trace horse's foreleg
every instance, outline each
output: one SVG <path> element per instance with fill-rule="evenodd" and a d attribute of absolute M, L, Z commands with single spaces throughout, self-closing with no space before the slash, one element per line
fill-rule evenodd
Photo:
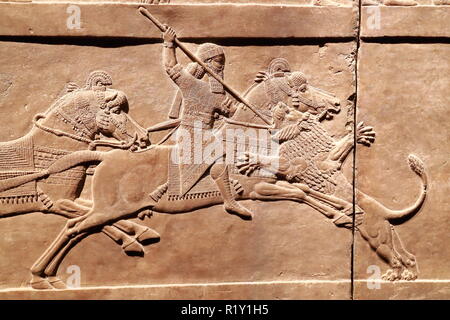
<path fill-rule="evenodd" d="M 34 276 L 41 277 L 45 277 L 45 269 L 62 248 L 70 241 L 71 237 L 68 230 L 71 225 L 76 219 L 69 220 L 66 225 L 52 243 L 39 258 L 34 264 L 31 268 L 31 272 Z"/>
<path fill-rule="evenodd" d="M 67 253 L 79 242 L 84 238 L 91 234 L 90 230 L 94 227 L 90 225 L 81 226 L 80 230 L 75 236 L 67 236 L 69 233 L 67 227 L 72 224 L 68 224 L 57 238 L 36 263 L 32 268 L 32 273 L 34 277 L 34 284 L 32 281 L 32 287 L 39 289 L 49 289 L 53 288 L 60 289 L 64 289 L 66 286 L 56 275 L 60 265 Z M 102 230 L 110 230 L 112 226 L 104 226 Z M 76 225 L 80 224 L 86 219 L 78 219 Z M 75 225 L 72 229 L 75 229 Z"/>
<path fill-rule="evenodd" d="M 47 279 L 47 275 L 55 276 L 58 267 L 64 257 L 71 248 L 83 238 L 96 230 L 94 229 L 101 229 L 105 224 L 104 220 L 107 215 L 97 213 L 92 211 L 92 208 L 91 211 L 85 215 L 69 220 L 58 236 L 31 268 L 33 279 L 31 285 L 37 289 L 48 289 L 54 286 L 50 284 L 51 279 Z M 57 278 L 55 281 L 55 287 L 62 285 Z M 83 222 L 88 221 L 88 223 Z"/>
<path fill-rule="evenodd" d="M 85 237 L 90 234 L 85 233 L 84 234 L 80 234 L 70 239 L 68 243 L 60 250 L 45 269 L 44 272 L 45 278 L 42 280 L 47 280 L 52 287 L 56 289 L 64 289 L 67 287 L 65 283 L 56 276 L 59 267 L 62 261 L 66 255 L 70 250 L 73 247 Z"/>

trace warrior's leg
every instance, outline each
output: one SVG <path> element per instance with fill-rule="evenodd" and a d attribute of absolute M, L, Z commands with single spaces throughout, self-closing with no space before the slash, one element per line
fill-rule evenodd
<path fill-rule="evenodd" d="M 211 176 L 214 180 L 223 198 L 224 202 L 224 207 L 227 212 L 231 214 L 235 214 L 246 220 L 252 219 L 253 215 L 249 210 L 239 204 L 236 200 L 231 187 L 228 169 L 228 165 L 221 163 L 216 163 L 211 167 L 210 172 Z"/>
<path fill-rule="evenodd" d="M 357 205 L 353 206 L 353 203 L 333 195 L 326 194 L 312 189 L 307 186 L 308 185 L 298 183 L 294 183 L 294 185 L 304 191 L 307 195 L 319 200 L 324 203 L 328 204 L 340 212 L 340 218 L 335 221 L 346 221 L 347 226 L 349 224 L 350 218 L 344 218 L 343 215 L 350 216 L 355 216 L 355 220 L 354 222 L 355 226 L 359 226 L 362 222 L 363 214 L 365 213 L 364 210 Z"/>

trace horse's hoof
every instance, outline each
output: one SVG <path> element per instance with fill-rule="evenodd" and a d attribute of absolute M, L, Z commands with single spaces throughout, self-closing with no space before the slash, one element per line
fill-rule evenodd
<path fill-rule="evenodd" d="M 132 241 L 123 245 L 122 244 L 122 248 L 127 255 L 132 256 L 143 256 L 144 254 L 144 249 L 139 243 L 135 241 Z"/>
<path fill-rule="evenodd" d="M 160 235 L 154 230 L 150 228 L 148 228 L 140 234 L 136 236 L 137 241 L 144 245 L 155 243 L 160 241 Z"/>
<path fill-rule="evenodd" d="M 57 277 L 50 277 L 49 276 L 48 281 L 53 288 L 58 289 L 67 289 L 67 287 L 65 283 L 60 279 Z"/>
<path fill-rule="evenodd" d="M 46 278 L 39 277 L 37 276 L 33 276 L 32 280 L 30 281 L 30 285 L 33 289 L 42 290 L 50 290 L 54 289 L 53 287 Z"/>

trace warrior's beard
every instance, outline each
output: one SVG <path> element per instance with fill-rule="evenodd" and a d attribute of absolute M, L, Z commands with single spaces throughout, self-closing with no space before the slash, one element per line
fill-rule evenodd
<path fill-rule="evenodd" d="M 209 79 L 210 89 L 212 93 L 217 93 L 222 94 L 225 92 L 224 89 L 223 85 L 213 77 L 210 75 L 209 74 Z M 208 67 L 217 75 L 222 79 L 224 79 L 224 69 L 222 68 L 218 69 L 216 68 L 211 64 L 209 64 Z"/>

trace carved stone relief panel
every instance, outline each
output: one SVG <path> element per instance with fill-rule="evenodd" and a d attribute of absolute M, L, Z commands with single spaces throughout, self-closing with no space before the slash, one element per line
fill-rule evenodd
<path fill-rule="evenodd" d="M 450 206 L 447 195 L 449 191 L 449 171 L 448 158 L 450 147 L 448 139 L 449 95 L 450 80 L 445 74 L 449 73 L 448 57 L 450 50 L 450 44 L 387 44 L 363 43 L 359 51 L 359 118 L 377 127 L 377 142 L 369 149 L 357 148 L 357 190 L 363 192 L 357 195 L 357 205 L 363 209 L 367 207 L 355 239 L 355 297 L 366 299 L 394 298 L 401 299 L 445 299 L 450 297 L 449 270 L 446 264 L 450 257 L 448 238 Z M 373 281 L 378 275 L 382 276 L 383 282 Z"/>
<path fill-rule="evenodd" d="M 149 242 L 161 241 L 143 246 L 144 254 L 140 253 L 141 244 L 130 236 L 114 241 L 114 230 L 105 230 L 84 239 L 72 249 L 59 266 L 57 275 L 64 283 L 71 276 L 70 267 L 76 265 L 81 269 L 81 287 L 201 283 L 211 283 L 211 296 L 226 297 L 215 283 L 230 282 L 280 282 L 269 290 L 255 291 L 254 297 L 273 297 L 275 291 L 281 298 L 301 297 L 311 290 L 301 283 L 305 280 L 317 280 L 319 285 L 313 289 L 318 298 L 349 298 L 350 280 L 351 219 L 336 220 L 332 213 L 303 204 L 301 189 L 295 188 L 299 193 L 293 203 L 286 201 L 280 203 L 261 200 L 246 200 L 241 203 L 254 214 L 253 221 L 242 220 L 239 216 L 226 214 L 221 206 L 209 207 L 186 214 L 169 215 L 155 212 L 143 222 L 138 219 L 129 220 L 151 230 Z M 2 42 L 2 56 L 10 62 L 1 71 L 13 82 L 1 101 L 5 109 L 15 108 L 16 112 L 6 113 L 2 120 L 4 128 L 9 123 L 21 123 L 10 130 L 2 130 L 2 139 L 6 141 L 20 138 L 33 128 L 34 115 L 56 107 L 68 89 L 73 93 L 87 89 L 87 78 L 95 70 L 104 70 L 111 78 L 111 85 L 105 84 L 109 90 L 118 90 L 126 95 L 128 115 L 146 129 L 167 120 L 178 89 L 166 74 L 161 60 L 163 47 L 160 43 L 143 45 L 129 45 L 117 48 L 82 45 Z M 305 45 L 223 45 L 223 51 L 226 56 L 225 81 L 239 92 L 254 90 L 256 99 L 268 100 L 265 87 L 275 90 L 285 82 L 282 70 L 304 77 L 315 96 L 305 97 L 297 103 L 307 103 L 312 97 L 325 118 L 318 122 L 312 112 L 310 121 L 315 121 L 329 137 L 329 142 L 347 137 L 348 123 L 352 118 L 353 105 L 348 101 L 354 94 L 354 41 Z M 1 242 L 2 249 L 9 258 L 2 265 L 2 282 L 5 288 L 27 286 L 30 280 L 30 268 L 49 244 L 49 238 L 56 237 L 68 219 L 50 214 L 32 213 L 3 219 L 0 223 L 5 238 L 28 250 L 10 252 L 9 241 Z M 163 176 L 154 180 L 154 171 L 141 171 L 142 177 L 148 175 L 149 184 L 156 183 L 149 191 L 149 196 L 167 176 L 167 163 L 161 163 L 156 166 Z M 85 200 L 92 200 L 96 167 L 93 177 L 89 174 L 81 197 Z M 352 155 L 340 170 L 350 181 L 347 197 L 351 197 Z M 46 230 L 35 237 L 30 235 L 29 229 L 17 230 L 15 224 L 32 226 L 37 230 Z M 158 143 L 168 132 L 155 132 L 150 135 L 151 143 Z M 117 187 L 134 189 L 135 181 L 119 181 Z M 320 191 L 321 184 L 313 174 L 310 183 Z M 125 157 L 113 171 L 130 166 Z M 187 43 L 186 47 L 193 52 L 198 52 L 199 44 Z M 189 59 L 178 53 L 180 65 L 189 65 Z M 43 118 L 34 122 L 42 124 L 42 129 L 53 127 Z M 56 195 L 49 195 L 53 209 L 59 205 Z M 230 178 L 236 181 L 245 176 L 234 171 Z M 311 140 L 311 150 L 322 147 Z M 196 297 L 195 284 L 188 296 Z M 235 295 L 230 297 L 245 297 L 245 290 Z M 161 289 L 154 294 L 164 297 L 166 293 Z M 260 75 L 266 78 L 261 82 L 253 82 Z M 8 57 L 8 52 L 18 52 L 14 57 Z M 101 85 L 106 80 L 97 74 Z M 334 236 L 323 238 L 320 234 L 332 234 Z M 244 190 L 251 185 L 243 181 Z M 15 71 L 19 67 L 23 70 L 19 75 Z M 17 264 L 25 267 L 17 272 Z M 40 288 L 38 280 L 33 286 Z M 112 225 L 113 229 L 125 228 Z"/>
<path fill-rule="evenodd" d="M 448 111 L 448 6 L 405 0 L 357 3 L 350 1 L 182 1 L 58 2 L 0 2 L 0 256 L 0 299 L 54 298 L 147 299 L 342 299 L 445 298 L 449 296 L 446 240 L 448 227 Z"/>

